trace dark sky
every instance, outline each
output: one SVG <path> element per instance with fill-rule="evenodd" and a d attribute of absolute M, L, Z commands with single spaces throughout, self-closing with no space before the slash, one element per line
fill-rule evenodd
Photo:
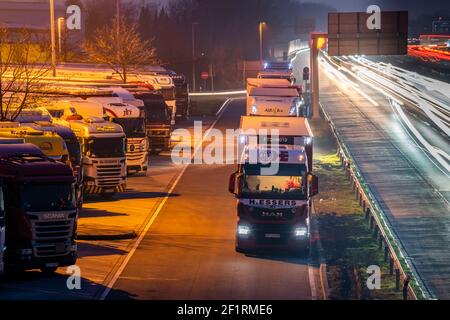
<path fill-rule="evenodd" d="M 397 10 L 408 10 L 412 16 L 416 16 L 422 13 L 427 13 L 432 14 L 437 13 L 450 15 L 450 0 L 314 0 L 310 2 L 320 2 L 328 4 L 334 7 L 339 11 L 365 11 L 368 5 L 374 4 L 379 5 L 382 11 Z"/>

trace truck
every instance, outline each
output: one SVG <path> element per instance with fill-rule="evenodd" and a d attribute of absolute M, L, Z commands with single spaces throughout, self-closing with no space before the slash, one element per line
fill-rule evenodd
<path fill-rule="evenodd" d="M 94 97 L 86 99 L 87 101 L 99 103 L 101 104 L 108 120 L 112 122 L 121 125 L 127 138 L 127 150 L 126 154 L 127 168 L 127 174 L 138 173 L 142 173 L 146 174 L 148 165 L 148 139 L 146 135 L 144 112 L 137 107 L 127 103 L 124 103 L 122 98 L 118 97 Z"/>
<path fill-rule="evenodd" d="M 246 115 L 257 116 L 281 116 L 285 117 L 289 116 L 294 117 L 299 117 L 304 115 L 304 103 L 297 90 L 293 88 L 278 88 L 252 87 L 250 90 L 247 102 L 246 111 Z"/>
<path fill-rule="evenodd" d="M 313 161 L 313 134 L 308 121 L 306 118 L 282 117 L 262 117 L 242 116 L 240 120 L 239 146 L 239 150 L 244 150 L 246 146 L 267 145 L 265 146 L 278 145 L 294 149 L 302 149 L 306 152 L 308 161 L 308 167 L 312 169 Z M 278 134 L 275 136 L 270 135 L 272 129 L 278 130 Z M 267 130 L 267 134 L 257 134 L 265 131 L 262 130 Z"/>
<path fill-rule="evenodd" d="M 174 125 L 176 121 L 177 110 L 177 106 L 175 92 L 175 87 L 173 79 L 167 75 L 159 74 L 156 72 L 143 72 L 130 76 L 129 84 L 135 84 L 140 85 L 146 87 L 151 90 L 158 91 L 161 95 L 170 111 L 170 117 L 171 115 L 170 124 Z"/>
<path fill-rule="evenodd" d="M 252 88 L 293 88 L 297 90 L 302 103 L 304 104 L 303 97 L 303 91 L 302 86 L 293 84 L 289 81 L 285 79 L 277 79 L 255 78 L 247 78 L 246 85 L 247 106 L 251 105 L 251 101 L 250 92 Z"/>
<path fill-rule="evenodd" d="M 285 79 L 291 82 L 291 83 L 295 83 L 297 81 L 296 80 L 292 71 L 290 70 L 268 70 L 266 71 L 261 71 L 257 73 L 257 78 L 276 79 Z"/>
<path fill-rule="evenodd" d="M 44 107 L 38 107 L 34 108 L 26 108 L 22 110 L 20 114 L 14 121 L 19 122 L 21 127 L 30 127 L 39 131 L 55 133 L 59 135 L 65 142 L 69 156 L 69 162 L 74 174 L 76 181 L 76 190 L 78 206 L 81 208 L 83 202 L 82 185 L 83 179 L 82 160 L 81 145 L 73 131 L 69 127 L 61 125 L 55 124 L 51 115 Z"/>
<path fill-rule="evenodd" d="M 5 234 L 6 230 L 5 225 L 6 221 L 5 216 L 5 211 L 3 193 L 3 183 L 0 179 L 0 276 L 4 275 L 4 257 L 6 248 L 5 241 Z M 9 144 L 23 144 L 24 140 L 19 138 L 17 139 L 0 138 L 0 150 L 2 145 Z"/>
<path fill-rule="evenodd" d="M 4 232 L 4 241 L 3 245 L 4 259 L 3 263 L 6 273 L 34 269 L 39 269 L 45 273 L 54 273 L 58 267 L 74 265 L 77 259 L 77 252 L 76 235 L 78 214 L 77 210 L 73 172 L 69 166 L 49 158 L 35 145 L 27 143 L 19 144 L 0 144 L 0 179 L 3 205 L 0 210 L 3 214 L 3 219 L 0 223 Z"/>
<path fill-rule="evenodd" d="M 152 71 L 159 75 L 165 75 L 171 77 L 174 85 L 176 105 L 176 110 L 175 117 L 185 121 L 189 117 L 190 105 L 190 100 L 189 93 L 188 84 L 184 75 L 178 74 L 173 70 L 158 66 L 151 66 L 146 69 Z"/>
<path fill-rule="evenodd" d="M 311 169 L 308 165 L 307 156 L 304 150 L 298 149 L 287 149 L 281 146 L 277 147 L 257 145 L 258 146 L 247 146 L 243 152 L 236 171 L 230 175 L 228 188 L 230 193 L 234 194 L 237 199 L 237 213 L 238 219 L 236 233 L 235 248 L 237 252 L 246 253 L 262 250 L 285 250 L 297 254 L 306 254 L 309 247 L 311 210 L 310 199 L 318 193 L 318 178 L 311 173 Z M 278 167 L 275 173 L 267 174 L 262 170 L 276 163 Z M 252 153 L 256 155 L 253 160 L 247 155 Z"/>
<path fill-rule="evenodd" d="M 42 150 L 46 156 L 64 163 L 69 163 L 69 154 L 66 143 L 59 135 L 54 132 L 48 132 L 36 129 L 30 126 L 22 125 L 18 122 L 4 121 L 0 123 L 0 137 L 7 138 L 23 138 L 25 142 L 34 144 Z"/>
<path fill-rule="evenodd" d="M 134 96 L 144 102 L 144 107 L 141 108 L 145 115 L 145 123 L 146 133 L 149 143 L 149 151 L 154 154 L 158 154 L 162 151 L 166 151 L 170 149 L 170 144 L 172 129 L 171 118 L 170 113 L 171 111 L 168 107 L 162 95 L 156 91 L 141 91 L 143 90 L 134 92 Z"/>
<path fill-rule="evenodd" d="M 76 135 L 81 145 L 83 160 L 83 190 L 84 194 L 97 194 L 107 198 L 118 192 L 124 192 L 126 188 L 126 137 L 122 127 L 119 125 L 105 120 L 103 108 L 100 104 L 79 99 L 74 100 L 56 100 L 46 107 L 49 112 L 54 118 L 54 122 L 69 127 Z"/>
<path fill-rule="evenodd" d="M 288 71 L 292 72 L 292 63 L 285 61 L 268 61 L 263 64 L 264 71 Z"/>

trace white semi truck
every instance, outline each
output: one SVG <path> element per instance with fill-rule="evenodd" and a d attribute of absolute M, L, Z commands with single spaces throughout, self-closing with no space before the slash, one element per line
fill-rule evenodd
<path fill-rule="evenodd" d="M 137 107 L 127 103 L 123 102 L 122 98 L 116 97 L 93 97 L 87 99 L 87 101 L 99 103 L 103 106 L 104 113 L 111 122 L 118 124 L 122 127 L 127 138 L 127 151 L 126 155 L 127 161 L 127 171 L 129 174 L 134 173 L 142 173 L 146 174 L 148 165 L 148 152 L 149 144 L 145 128 L 145 119 L 141 110 Z"/>
<path fill-rule="evenodd" d="M 80 141 L 83 155 L 83 169 L 84 175 L 83 188 L 84 194 L 98 194 L 106 196 L 110 196 L 118 192 L 124 192 L 126 188 L 126 137 L 122 127 L 118 124 L 104 120 L 104 115 L 103 108 L 100 104 L 79 99 L 73 100 L 57 100 L 47 106 L 47 109 L 55 119 L 55 123 L 61 124 L 70 127 Z"/>

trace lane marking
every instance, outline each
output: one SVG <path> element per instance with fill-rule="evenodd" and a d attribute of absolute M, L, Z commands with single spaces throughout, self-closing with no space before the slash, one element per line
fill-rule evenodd
<path fill-rule="evenodd" d="M 105 300 L 108 295 L 129 262 L 142 241 L 159 214 L 168 199 L 172 194 L 173 191 L 191 163 L 186 163 L 183 168 L 171 186 L 169 190 L 158 206 L 156 210 L 150 219 L 134 244 L 132 248 L 116 272 L 113 277 L 109 282 L 98 300 Z M 191 157 L 191 162 L 192 162 L 197 152 L 201 149 L 204 142 L 207 138 L 212 128 L 214 128 L 217 123 L 220 119 L 224 112 L 228 104 L 222 109 L 222 111 L 211 125 L 205 132 L 202 140 L 197 146 Z"/>

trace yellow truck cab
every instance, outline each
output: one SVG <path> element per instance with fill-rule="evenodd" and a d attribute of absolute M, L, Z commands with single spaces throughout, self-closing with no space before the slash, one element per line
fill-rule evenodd
<path fill-rule="evenodd" d="M 47 157 L 63 162 L 67 162 L 69 159 L 69 153 L 64 139 L 54 132 L 46 132 L 29 127 L 25 125 L 21 126 L 18 122 L 0 122 L 0 137 L 7 138 L 19 138 L 24 139 L 25 142 L 33 144 L 40 148 Z"/>

